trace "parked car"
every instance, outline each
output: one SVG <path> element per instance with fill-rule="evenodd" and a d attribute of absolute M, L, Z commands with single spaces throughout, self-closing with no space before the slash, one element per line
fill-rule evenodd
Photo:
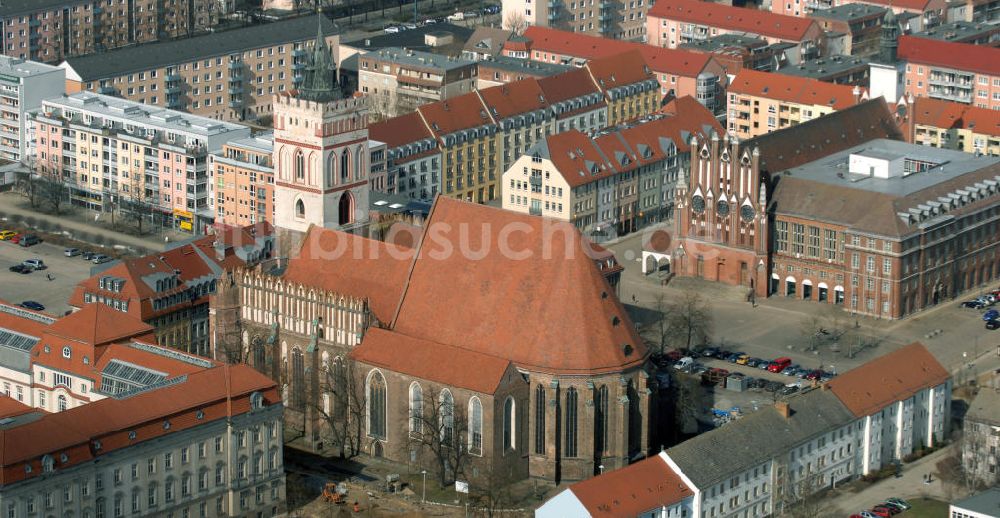
<path fill-rule="evenodd" d="M 81 258 L 86 261 L 91 261 L 92 259 L 96 253 L 88 251 L 84 251 L 81 255 Z"/>
<path fill-rule="evenodd" d="M 965 308 L 980 309 L 986 306 L 986 305 L 983 301 L 976 299 L 972 300 L 966 301 L 961 304 L 961 307 Z"/>
<path fill-rule="evenodd" d="M 43 270 L 48 268 L 42 260 L 37 258 L 32 258 L 26 260 L 21 263 L 24 265 L 30 267 L 36 270 Z"/>
<path fill-rule="evenodd" d="M 985 324 L 985 328 L 989 330 L 995 330 L 1000 329 L 1000 320 L 994 319 L 990 320 L 988 320 Z"/>
<path fill-rule="evenodd" d="M 41 242 L 41 241 L 36 235 L 32 234 L 28 234 L 21 237 L 18 243 L 21 247 L 29 247 L 37 244 Z"/>
<path fill-rule="evenodd" d="M 800 366 L 797 364 L 788 366 L 780 373 L 786 376 L 795 376 L 798 372 L 800 370 Z"/>
<path fill-rule="evenodd" d="M 883 508 L 888 509 L 891 515 L 895 515 L 905 510 L 895 505 L 891 504 L 887 502 L 880 504 L 875 508 Z"/>
<path fill-rule="evenodd" d="M 771 372 L 779 373 L 791 364 L 792 360 L 787 357 L 782 357 L 774 360 L 768 369 Z"/>
<path fill-rule="evenodd" d="M 889 518 L 898 513 L 899 511 L 894 508 L 883 506 L 875 506 L 870 510 L 875 514 L 884 518 Z"/>
<path fill-rule="evenodd" d="M 906 501 L 900 498 L 892 497 L 887 499 L 886 498 L 886 503 L 892 504 L 902 508 L 902 509 L 907 510 L 911 508 L 911 505 Z"/>
<path fill-rule="evenodd" d="M 35 311 L 45 311 L 45 306 L 40 303 L 33 301 L 28 300 L 21 302 L 20 306 L 27 309 Z"/>
<path fill-rule="evenodd" d="M 879 518 L 877 515 L 869 511 L 863 511 L 859 513 L 861 517 L 862 518 Z"/>
<path fill-rule="evenodd" d="M 760 369 L 764 370 L 768 370 L 770 367 L 772 363 L 771 361 L 761 359 L 757 366 Z"/>
<path fill-rule="evenodd" d="M 16 234 L 10 238 L 9 241 L 13 244 L 18 244 L 23 236 L 20 234 Z"/>
<path fill-rule="evenodd" d="M 713 357 L 718 353 L 719 349 L 715 347 L 709 347 L 702 350 L 701 353 L 703 357 Z"/>
<path fill-rule="evenodd" d="M 696 374 L 701 374 L 708 371 L 708 367 L 701 363 L 696 362 L 691 365 L 690 369 L 689 369 L 691 373 Z"/>
<path fill-rule="evenodd" d="M 397 33 L 401 32 L 402 28 L 398 26 L 388 26 L 390 27 L 386 27 L 383 29 L 385 33 Z"/>
<path fill-rule="evenodd" d="M 14 273 L 25 274 L 30 274 L 34 269 L 23 264 L 17 264 L 9 267 L 9 271 Z"/>
<path fill-rule="evenodd" d="M 1000 312 L 996 309 L 991 309 L 982 314 L 982 319 L 985 321 L 993 320 L 999 318 L 1000 318 Z"/>
<path fill-rule="evenodd" d="M 734 352 L 729 355 L 725 360 L 731 363 L 737 363 L 737 360 L 742 357 L 746 356 L 745 353 L 741 352 Z"/>
<path fill-rule="evenodd" d="M 96 254 L 92 257 L 91 262 L 95 264 L 100 264 L 108 262 L 112 260 L 112 258 L 104 254 Z"/>
<path fill-rule="evenodd" d="M 3 230 L 5 231 L 0 231 L 0 240 L 4 240 L 4 241 L 12 239 L 13 237 L 18 235 L 19 234 L 15 231 L 9 230 Z"/>
<path fill-rule="evenodd" d="M 713 356 L 717 359 L 724 360 L 732 353 L 724 349 L 718 349 L 715 355 Z"/>
<path fill-rule="evenodd" d="M 67 257 L 73 257 L 79 255 L 81 255 L 82 251 L 78 248 L 74 248 L 70 247 L 72 248 L 66 248 L 64 251 L 64 255 Z"/>
<path fill-rule="evenodd" d="M 779 391 L 779 395 L 789 395 L 793 394 L 799 390 L 799 386 L 795 384 L 787 385 Z"/>
<path fill-rule="evenodd" d="M 805 379 L 810 380 L 819 380 L 822 376 L 824 371 L 816 369 L 818 370 L 813 370 L 807 373 L 805 377 Z"/>
<path fill-rule="evenodd" d="M 678 370 L 684 370 L 689 368 L 694 362 L 691 357 L 683 357 L 674 364 L 674 368 Z"/>
<path fill-rule="evenodd" d="M 756 368 L 762 360 L 759 358 L 753 357 L 749 357 L 745 363 L 748 367 L 752 367 Z"/>
<path fill-rule="evenodd" d="M 736 358 L 735 363 L 742 365 L 746 365 L 750 358 L 749 356 L 745 354 L 741 354 Z"/>

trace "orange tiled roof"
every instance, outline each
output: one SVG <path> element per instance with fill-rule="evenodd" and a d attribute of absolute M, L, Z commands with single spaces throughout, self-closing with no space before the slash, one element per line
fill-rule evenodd
<path fill-rule="evenodd" d="M 46 329 L 46 334 L 92 345 L 97 346 L 146 334 L 154 331 L 151 326 L 136 318 L 131 317 L 104 304 L 96 303 L 84 304 L 81 309 L 59 319 Z"/>
<path fill-rule="evenodd" d="M 494 394 L 511 363 L 507 359 L 454 346 L 418 339 L 388 330 L 373 327 L 367 331 L 360 345 L 351 351 L 351 357 L 358 361 L 415 377 L 485 394 Z"/>
<path fill-rule="evenodd" d="M 967 104 L 947 101 L 925 97 L 916 97 L 913 109 L 913 116 L 916 124 L 932 126 L 947 129 L 968 129 L 981 134 L 1000 136 L 1000 111 L 982 108 Z"/>
<path fill-rule="evenodd" d="M 369 138 L 386 143 L 388 149 L 425 139 L 434 138 L 432 134 L 424 123 L 419 113 L 414 111 L 403 115 L 384 120 L 369 126 Z"/>
<path fill-rule="evenodd" d="M 494 122 L 488 113 L 477 92 L 472 92 L 460 96 L 420 106 L 417 110 L 427 125 L 436 136 L 441 136 L 463 130 L 479 127 Z"/>
<path fill-rule="evenodd" d="M 0 395 L 0 419 L 17 416 L 37 411 L 40 412 L 42 410 L 33 408 L 5 395 Z"/>
<path fill-rule="evenodd" d="M 545 109 L 549 104 L 537 82 L 534 78 L 525 79 L 487 88 L 479 91 L 482 101 L 494 119 L 503 119 L 522 114 Z"/>
<path fill-rule="evenodd" d="M 810 78 L 800 77 L 743 69 L 734 78 L 728 89 L 729 93 L 741 94 L 786 102 L 808 105 L 828 106 L 838 110 L 857 104 L 860 100 L 860 95 L 856 97 L 854 93 L 854 86 L 834 84 Z"/>
<path fill-rule="evenodd" d="M 656 78 L 638 49 L 632 49 L 619 54 L 592 59 L 585 65 L 600 88 L 606 90 L 621 86 L 637 83 Z"/>
<path fill-rule="evenodd" d="M 684 482 L 678 474 L 673 471 L 664 458 L 665 454 L 661 453 L 625 467 L 573 484 L 569 488 L 593 518 L 604 517 L 639 516 L 664 506 L 668 507 L 694 496 L 694 492 Z"/>
<path fill-rule="evenodd" d="M 61 412 L 13 422 L 0 429 L 0 485 L 6 485 L 43 474 L 41 459 L 46 453 L 54 457 L 56 470 L 66 469 L 129 446 L 175 433 L 205 423 L 244 413 L 249 410 L 249 393 L 261 392 L 267 405 L 281 402 L 275 382 L 245 365 L 225 365 L 192 373 L 182 382 L 122 399 L 108 398 Z M 101 442 L 100 450 L 93 447 L 95 439 Z M 26 463 L 32 466 L 31 474 L 23 468 Z M 129 438 L 128 433 L 135 431 L 135 439 Z M 171 422 L 169 427 L 164 426 L 165 421 Z M 60 457 L 66 453 L 65 463 Z"/>
<path fill-rule="evenodd" d="M 964 43 L 958 43 L 939 40 L 921 38 L 916 36 L 904 35 L 899 38 L 898 55 L 900 60 L 910 62 L 944 67 L 956 70 L 974 72 L 994 76 L 1000 76 L 1000 48 Z"/>
<path fill-rule="evenodd" d="M 909 398 L 919 390 L 937 386 L 945 382 L 951 375 L 926 348 L 923 344 L 916 342 L 868 362 L 839 376 L 828 382 L 828 387 L 857 418 L 873 414 L 891 403 Z"/>
<path fill-rule="evenodd" d="M 691 77 L 695 77 L 705 69 L 712 60 L 711 55 L 680 49 L 668 49 L 640 43 L 604 38 L 538 26 L 529 26 L 523 36 L 530 40 L 530 48 L 532 52 L 537 51 L 576 57 L 587 60 L 611 56 L 637 49 L 642 55 L 647 65 L 655 72 Z"/>
<path fill-rule="evenodd" d="M 752 33 L 788 41 L 802 41 L 812 27 L 816 26 L 816 22 L 811 19 L 773 13 L 757 9 L 736 7 L 719 3 L 696 0 L 659 0 L 649 10 L 647 16 L 651 18 L 667 19 L 736 31 Z"/>
<path fill-rule="evenodd" d="M 297 255 L 290 260 L 284 275 L 285 279 L 292 282 L 315 287 L 353 297 L 367 298 L 376 317 L 383 322 L 391 320 L 403 290 L 408 268 L 413 255 L 413 249 L 314 226 L 310 228 Z"/>

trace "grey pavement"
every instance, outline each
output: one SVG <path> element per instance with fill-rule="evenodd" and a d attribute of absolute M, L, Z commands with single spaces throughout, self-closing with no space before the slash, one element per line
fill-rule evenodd
<path fill-rule="evenodd" d="M 67 302 L 74 286 L 91 275 L 93 264 L 79 257 L 65 257 L 63 247 L 44 242 L 35 246 L 24 248 L 6 241 L 0 241 L 0 300 L 16 304 L 29 300 L 35 301 L 45 305 L 46 312 L 56 315 L 60 315 L 71 309 Z M 9 267 L 30 258 L 41 258 L 49 268 L 24 275 L 8 271 Z"/>
<path fill-rule="evenodd" d="M 37 221 L 46 221 L 48 228 L 62 228 L 66 237 L 86 242 L 90 239 L 86 236 L 100 235 L 109 242 L 138 250 L 145 249 L 154 251 L 163 250 L 167 242 L 190 239 L 190 235 L 173 231 L 162 232 L 145 236 L 136 236 L 110 229 L 110 220 L 108 215 L 73 207 L 67 214 L 57 216 L 35 211 L 28 207 L 25 199 L 15 192 L 0 193 L 0 227 L 14 219 L 32 218 Z"/>
<path fill-rule="evenodd" d="M 913 462 L 904 464 L 901 478 L 890 477 L 868 485 L 862 482 L 857 483 L 850 488 L 864 487 L 860 491 L 836 490 L 829 500 L 833 506 L 846 515 L 865 510 L 884 502 L 886 498 L 895 497 L 906 499 L 929 498 L 948 501 L 947 493 L 936 473 L 936 463 L 949 455 L 957 445 L 952 444 Z M 931 474 L 931 483 L 925 483 L 923 478 Z"/>

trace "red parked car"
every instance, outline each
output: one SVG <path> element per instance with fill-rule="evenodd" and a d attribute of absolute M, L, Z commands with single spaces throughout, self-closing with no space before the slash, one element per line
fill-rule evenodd
<path fill-rule="evenodd" d="M 888 508 L 879 506 L 872 508 L 869 512 L 874 514 L 883 518 L 891 518 L 892 515 Z"/>

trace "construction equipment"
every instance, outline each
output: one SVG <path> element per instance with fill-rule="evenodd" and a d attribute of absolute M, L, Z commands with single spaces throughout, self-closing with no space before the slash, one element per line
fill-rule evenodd
<path fill-rule="evenodd" d="M 329 482 L 325 484 L 323 491 L 323 498 L 325 502 L 341 505 L 347 503 L 346 495 L 347 491 L 346 485 L 333 482 Z"/>

